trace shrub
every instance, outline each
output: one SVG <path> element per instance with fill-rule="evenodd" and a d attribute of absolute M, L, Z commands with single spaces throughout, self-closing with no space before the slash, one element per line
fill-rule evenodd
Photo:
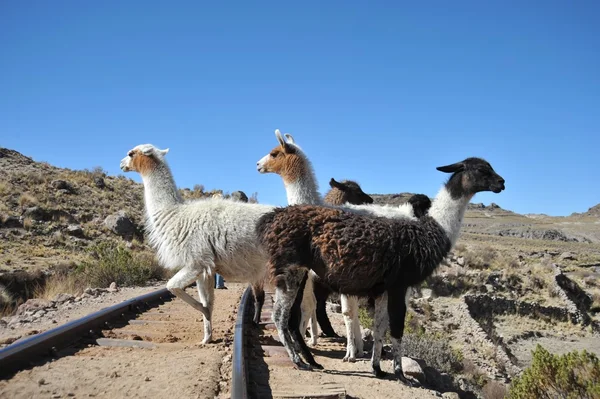
<path fill-rule="evenodd" d="M 484 269 L 489 268 L 492 262 L 497 256 L 497 252 L 493 248 L 489 247 L 483 248 L 478 248 L 474 250 L 470 250 L 465 252 L 463 256 L 465 260 L 465 263 L 468 267 L 476 269 Z"/>
<path fill-rule="evenodd" d="M 255 192 L 249 197 L 248 202 L 251 203 L 258 203 L 258 194 L 259 193 Z"/>
<path fill-rule="evenodd" d="M 432 334 L 428 333 L 415 334 L 411 332 L 407 333 L 405 328 L 405 333 L 402 339 L 402 344 L 401 348 L 403 356 L 408 356 L 424 360 L 427 365 L 434 368 L 439 371 L 448 373 L 457 372 L 462 370 L 462 354 L 450 347 L 447 340 Z"/>
<path fill-rule="evenodd" d="M 121 245 L 118 245 L 111 242 L 106 242 L 93 246 L 90 250 L 92 259 L 83 263 L 78 267 L 77 271 L 88 285 L 95 287 L 108 287 L 112 282 L 116 282 L 120 286 L 142 285 L 151 279 L 163 279 L 166 274 L 165 269 L 160 266 L 151 255 L 142 253 L 133 253 Z"/>
<path fill-rule="evenodd" d="M 485 385 L 482 390 L 483 396 L 486 399 L 502 399 L 506 397 L 507 391 L 506 387 L 502 384 L 496 381 L 488 381 Z"/>
<path fill-rule="evenodd" d="M 23 193 L 19 198 L 18 202 L 20 207 L 27 207 L 31 206 L 36 205 L 38 204 L 38 200 L 32 195 L 29 193 Z"/>
<path fill-rule="evenodd" d="M 556 355 L 552 354 L 538 344 L 533 353 L 532 364 L 518 377 L 514 379 L 511 385 L 508 397 L 512 399 L 531 398 L 580 398 L 585 399 L 600 398 L 600 362 L 597 356 L 584 350 L 580 352 L 575 351 L 562 355 Z"/>
<path fill-rule="evenodd" d="M 12 190 L 10 183 L 0 181 L 0 196 L 9 195 Z"/>
<path fill-rule="evenodd" d="M 373 319 L 366 308 L 362 307 L 359 307 L 359 312 L 358 316 L 360 324 L 363 328 L 372 329 L 373 323 Z"/>

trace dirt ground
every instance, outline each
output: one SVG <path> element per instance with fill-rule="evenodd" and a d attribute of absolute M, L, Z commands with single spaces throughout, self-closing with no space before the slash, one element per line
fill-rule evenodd
<path fill-rule="evenodd" d="M 261 345 L 254 354 L 265 351 L 265 357 L 254 356 L 251 364 L 250 381 L 255 385 L 250 389 L 254 397 L 267 397 L 280 398 L 293 396 L 294 397 L 311 397 L 328 393 L 333 395 L 343 393 L 349 398 L 409 398 L 420 399 L 441 397 L 435 391 L 421 388 L 409 388 L 394 380 L 391 374 L 385 379 L 378 379 L 371 374 L 370 359 L 365 358 L 353 363 L 342 362 L 345 351 L 345 339 L 319 338 L 317 346 L 311 350 L 317 362 L 323 366 L 324 370 L 304 371 L 295 369 L 287 353 L 279 342 L 276 330 L 267 325 L 260 337 Z M 345 329 L 342 315 L 337 313 L 329 313 L 331 323 L 338 335 L 345 336 Z M 383 371 L 393 373 L 391 360 L 382 360 L 381 365 Z M 267 308 L 270 301 L 268 297 L 265 304 Z"/>
<path fill-rule="evenodd" d="M 0 325 L 0 342 L 13 338 L 17 338 L 25 337 L 45 331 L 92 313 L 134 297 L 142 295 L 165 287 L 166 282 L 158 282 L 145 287 L 121 287 L 115 292 L 105 292 L 97 297 L 88 298 L 62 305 L 56 309 L 40 318 L 35 320 L 22 323 L 16 323 L 9 326 L 4 326 Z"/>
<path fill-rule="evenodd" d="M 147 341 L 156 344 L 155 348 L 113 348 L 89 345 L 70 356 L 59 357 L 57 360 L 16 373 L 10 380 L 0 381 L 0 398 L 57 398 L 76 397 L 119 398 L 123 397 L 140 398 L 230 398 L 231 363 L 233 335 L 239 300 L 246 285 L 227 283 L 228 290 L 216 290 L 215 310 L 213 318 L 213 343 L 205 345 L 199 344 L 203 337 L 203 323 L 199 313 L 190 306 L 176 298 L 158 307 L 149 310 L 137 319 L 149 320 L 147 324 L 128 324 L 121 328 L 106 332 L 106 336 Z M 188 289 L 189 293 L 197 297 L 195 289 Z"/>

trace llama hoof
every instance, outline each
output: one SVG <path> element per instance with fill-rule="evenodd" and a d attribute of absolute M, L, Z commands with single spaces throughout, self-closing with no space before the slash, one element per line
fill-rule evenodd
<path fill-rule="evenodd" d="M 322 370 L 325 368 L 321 365 L 315 362 L 313 363 L 311 363 L 313 368 L 315 369 Z"/>
<path fill-rule="evenodd" d="M 356 357 L 350 356 L 346 356 L 343 358 L 343 362 L 348 362 L 355 363 L 356 361 Z"/>
<path fill-rule="evenodd" d="M 294 363 L 295 368 L 299 370 L 305 370 L 310 371 L 312 370 L 312 366 L 308 364 L 301 361 Z"/>
<path fill-rule="evenodd" d="M 401 373 L 396 373 L 396 376 L 399 382 L 409 387 L 419 387 L 420 385 L 418 382 L 412 381 L 408 379 L 400 372 Z"/>
<path fill-rule="evenodd" d="M 380 378 L 384 378 L 386 374 L 386 373 L 381 370 L 380 366 L 376 366 L 375 368 L 374 366 L 372 372 L 375 377 Z"/>
<path fill-rule="evenodd" d="M 201 342 L 201 345 L 205 345 L 211 342 L 212 341 L 212 337 L 208 337 L 204 338 Z"/>
<path fill-rule="evenodd" d="M 314 340 L 310 340 L 309 339 L 308 346 L 313 347 L 315 347 L 317 345 L 317 341 L 316 340 L 312 341 Z"/>

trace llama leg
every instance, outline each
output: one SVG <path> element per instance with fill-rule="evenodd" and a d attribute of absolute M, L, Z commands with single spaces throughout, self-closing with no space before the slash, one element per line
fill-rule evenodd
<path fill-rule="evenodd" d="M 209 313 L 208 317 L 204 313 L 204 338 L 202 341 L 202 345 L 211 342 L 212 338 L 212 317 L 214 301 L 214 295 L 215 277 L 214 275 L 208 276 L 205 275 L 205 279 L 198 279 L 196 280 L 199 297 L 201 303 L 208 309 Z"/>
<path fill-rule="evenodd" d="M 354 362 L 356 361 L 357 348 L 356 347 L 356 339 L 355 335 L 356 331 L 354 324 L 357 319 L 356 310 L 358 307 L 356 297 L 341 294 L 341 301 L 342 311 L 346 328 L 347 340 L 347 351 L 343 361 Z"/>
<path fill-rule="evenodd" d="M 391 338 L 393 353 L 393 365 L 396 378 L 402 383 L 409 386 L 418 386 L 418 384 L 413 383 L 406 378 L 403 373 L 402 366 L 401 341 L 402 341 L 405 319 L 407 309 L 406 302 L 407 287 L 403 287 L 402 289 L 388 292 L 388 313 L 390 325 Z"/>
<path fill-rule="evenodd" d="M 313 346 L 317 346 L 318 328 L 316 313 L 316 309 L 313 309 L 312 313 L 310 317 L 311 339 L 309 341 L 309 345 Z"/>
<path fill-rule="evenodd" d="M 352 305 L 353 324 L 355 345 L 356 349 L 357 357 L 364 357 L 364 345 L 362 337 L 361 325 L 358 317 L 359 311 L 359 305 L 357 297 L 352 297 L 351 305 Z"/>
<path fill-rule="evenodd" d="M 206 317 L 210 317 L 209 309 L 207 308 L 201 303 L 185 292 L 185 287 L 193 283 L 199 274 L 196 270 L 192 270 L 188 267 L 184 267 L 171 278 L 167 283 L 166 288 L 173 294 L 201 312 Z"/>
<path fill-rule="evenodd" d="M 304 300 L 304 296 L 306 283 L 310 277 L 308 272 L 299 268 L 295 273 L 291 274 L 290 278 L 301 281 L 291 310 L 291 316 L 288 323 L 296 350 L 301 353 L 306 361 L 315 368 L 320 369 L 324 368 L 316 362 L 305 341 L 304 336 L 305 329 L 301 334 L 300 325 L 302 316 L 301 305 Z M 313 299 L 313 304 L 309 306 L 314 310 L 314 298 L 309 297 L 309 301 Z M 310 315 L 312 311 L 306 312 L 306 316 Z M 311 289 L 309 294 L 312 295 L 312 289 Z"/>
<path fill-rule="evenodd" d="M 312 368 L 302 360 L 297 352 L 292 339 L 289 328 L 290 311 L 294 303 L 296 294 L 298 290 L 299 282 L 295 279 L 286 278 L 287 281 L 278 283 L 275 292 L 275 299 L 273 307 L 273 312 L 272 319 L 277 329 L 280 340 L 289 355 L 291 360 L 299 370 L 309 370 Z"/>
<path fill-rule="evenodd" d="M 373 334 L 374 344 L 373 342 L 372 359 L 372 367 L 373 373 L 376 377 L 381 378 L 385 375 L 380 366 L 380 362 L 383 346 L 383 338 L 388 326 L 388 304 L 387 293 L 385 293 L 374 300 Z"/>
<path fill-rule="evenodd" d="M 252 285 L 253 295 L 255 300 L 254 303 L 254 310 L 253 323 L 257 326 L 261 320 L 261 316 L 262 308 L 264 303 L 265 297 L 264 287 L 262 283 L 256 283 Z"/>
<path fill-rule="evenodd" d="M 322 283 L 320 278 L 315 278 L 313 282 L 314 284 L 313 289 L 317 303 L 316 308 L 316 317 L 319 325 L 322 332 L 323 336 L 330 337 L 339 338 L 339 336 L 334 330 L 328 317 L 326 309 L 326 302 L 329 295 L 331 291 L 326 285 Z"/>
<path fill-rule="evenodd" d="M 317 333 L 318 331 L 316 325 L 316 300 L 313 286 L 315 278 L 318 278 L 314 272 L 309 271 L 304 290 L 301 307 L 302 313 L 302 320 L 300 326 L 300 334 L 304 337 L 309 326 L 310 326 L 310 337 L 308 345 L 311 346 L 316 346 L 317 342 Z"/>

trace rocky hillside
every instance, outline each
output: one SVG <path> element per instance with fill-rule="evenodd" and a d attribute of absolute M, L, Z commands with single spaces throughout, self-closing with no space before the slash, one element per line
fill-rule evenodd
<path fill-rule="evenodd" d="M 101 167 L 79 171 L 55 167 L 43 162 L 38 162 L 13 150 L 0 147 L 0 271 L 45 269 L 61 263 L 76 262 L 85 256 L 87 246 L 107 241 L 123 241 L 134 251 L 146 251 L 142 227 L 143 219 L 143 186 L 124 176 L 107 176 Z M 223 194 L 221 190 L 205 191 L 200 184 L 191 189 L 181 189 L 184 198 L 199 198 L 213 195 L 217 193 Z"/>

